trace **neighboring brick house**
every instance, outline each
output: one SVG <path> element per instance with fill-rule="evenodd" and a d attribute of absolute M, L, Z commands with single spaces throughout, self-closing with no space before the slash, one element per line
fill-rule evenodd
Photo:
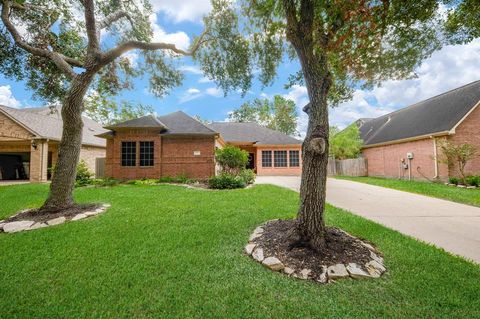
<path fill-rule="evenodd" d="M 16 109 L 0 105 L 0 180 L 29 180 L 33 182 L 43 182 L 48 180 L 50 176 L 48 169 L 56 164 L 58 157 L 58 146 L 61 138 L 63 122 L 57 109 L 50 109 L 49 107 Z M 92 172 L 96 172 L 96 158 L 105 158 L 105 141 L 95 135 L 106 131 L 99 124 L 84 117 L 83 141 L 81 149 L 80 158 L 85 160 Z"/>
<path fill-rule="evenodd" d="M 283 175 L 299 174 L 301 169 L 300 149 L 301 142 L 282 133 L 271 130 L 252 123 L 214 123 L 208 126 L 201 123 L 183 112 L 180 111 L 157 117 L 151 115 L 106 127 L 109 131 L 97 136 L 107 138 L 107 148 L 105 176 L 121 179 L 129 179 L 186 176 L 190 178 L 205 179 L 216 174 L 215 149 L 220 148 L 227 144 L 236 145 L 250 152 L 250 160 L 249 167 L 256 170 L 259 175 L 265 175 L 270 174 Z"/>
<path fill-rule="evenodd" d="M 445 164 L 441 164 L 435 159 L 441 156 L 440 141 L 447 140 L 456 144 L 469 143 L 480 149 L 480 80 L 466 85 L 383 116 L 373 119 L 361 119 L 357 121 L 364 144 L 362 153 L 368 162 L 368 176 L 379 176 L 399 178 L 426 179 L 438 179 L 445 180 L 451 176 L 458 176 L 456 167 L 449 169 Z M 468 163 L 465 172 L 470 175 L 480 175 L 480 156 Z"/>

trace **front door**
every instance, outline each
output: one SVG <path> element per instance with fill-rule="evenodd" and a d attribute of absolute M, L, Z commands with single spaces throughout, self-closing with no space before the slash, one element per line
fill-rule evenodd
<path fill-rule="evenodd" d="M 254 170 L 255 168 L 255 154 L 253 153 L 249 153 L 248 158 L 247 169 L 251 169 Z"/>

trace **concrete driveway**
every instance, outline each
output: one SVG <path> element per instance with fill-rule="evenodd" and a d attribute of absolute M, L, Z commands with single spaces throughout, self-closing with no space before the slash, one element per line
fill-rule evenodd
<path fill-rule="evenodd" d="M 402 233 L 433 244 L 450 252 L 480 263 L 480 208 L 415 194 L 395 190 L 351 181 L 332 179 L 327 180 L 327 201 L 334 206 L 339 207 L 398 231 Z M 258 176 L 256 183 L 261 184 L 273 184 L 299 191 L 300 185 L 300 178 L 287 176 Z"/>

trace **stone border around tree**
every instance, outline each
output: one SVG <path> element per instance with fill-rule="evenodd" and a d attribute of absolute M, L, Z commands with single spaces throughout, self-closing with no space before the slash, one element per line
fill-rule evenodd
<path fill-rule="evenodd" d="M 112 205 L 108 204 L 103 204 L 97 208 L 92 210 L 77 214 L 69 219 L 63 216 L 58 217 L 44 222 L 38 222 L 26 220 L 7 222 L 0 220 L 0 232 L 9 233 L 14 233 L 24 231 L 28 231 L 62 224 L 66 222 L 82 220 L 87 218 L 92 217 L 105 212 Z"/>
<path fill-rule="evenodd" d="M 310 276 L 311 270 L 306 268 L 302 269 L 295 269 L 282 261 L 275 256 L 265 256 L 263 248 L 257 247 L 256 240 L 263 236 L 264 231 L 263 227 L 270 222 L 278 220 L 271 220 L 257 227 L 250 236 L 248 244 L 244 248 L 245 253 L 259 263 L 271 270 L 281 272 L 290 277 L 306 280 L 310 280 L 321 283 L 329 283 L 339 279 L 350 278 L 356 279 L 373 278 L 378 278 L 383 275 L 386 271 L 383 258 L 377 254 L 379 254 L 378 250 L 371 245 L 348 233 L 342 230 L 347 235 L 357 240 L 370 251 L 370 256 L 371 260 L 364 264 L 363 268 L 359 265 L 355 263 L 343 264 L 337 264 L 328 266 L 322 266 L 322 273 L 319 279 L 314 279 Z"/>

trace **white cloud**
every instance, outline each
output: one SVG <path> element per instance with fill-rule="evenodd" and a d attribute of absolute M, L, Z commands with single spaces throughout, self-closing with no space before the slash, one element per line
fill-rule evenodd
<path fill-rule="evenodd" d="M 184 32 L 180 31 L 173 33 L 167 33 L 158 25 L 157 20 L 157 14 L 154 13 L 149 17 L 153 32 L 153 37 L 152 42 L 163 42 L 175 44 L 179 48 L 185 50 L 189 48 L 190 44 L 190 39 L 188 35 Z"/>
<path fill-rule="evenodd" d="M 190 88 L 182 94 L 179 99 L 179 104 L 194 100 L 201 97 L 203 95 L 199 89 L 195 88 Z"/>
<path fill-rule="evenodd" d="M 202 75 L 203 73 L 203 72 L 199 67 L 190 65 L 184 65 L 179 68 L 181 71 L 197 75 Z"/>
<path fill-rule="evenodd" d="M 209 87 L 211 88 L 207 88 L 205 92 L 209 95 L 212 96 L 216 97 L 220 97 L 224 95 L 221 89 L 220 89 L 216 87 Z"/>
<path fill-rule="evenodd" d="M 195 22 L 201 22 L 201 18 L 205 15 L 210 12 L 211 8 L 211 4 L 210 0 L 152 0 L 151 2 L 155 11 L 161 11 L 165 13 L 168 17 L 172 19 L 176 22 L 186 21 Z"/>
<path fill-rule="evenodd" d="M 205 77 L 200 78 L 198 81 L 198 83 L 212 83 L 213 81 L 209 79 L 210 78 L 203 76 Z"/>
<path fill-rule="evenodd" d="M 9 106 L 9 107 L 18 108 L 21 106 L 21 103 L 14 97 L 10 87 L 11 86 L 8 85 L 4 86 L 0 86 L 0 105 Z"/>

